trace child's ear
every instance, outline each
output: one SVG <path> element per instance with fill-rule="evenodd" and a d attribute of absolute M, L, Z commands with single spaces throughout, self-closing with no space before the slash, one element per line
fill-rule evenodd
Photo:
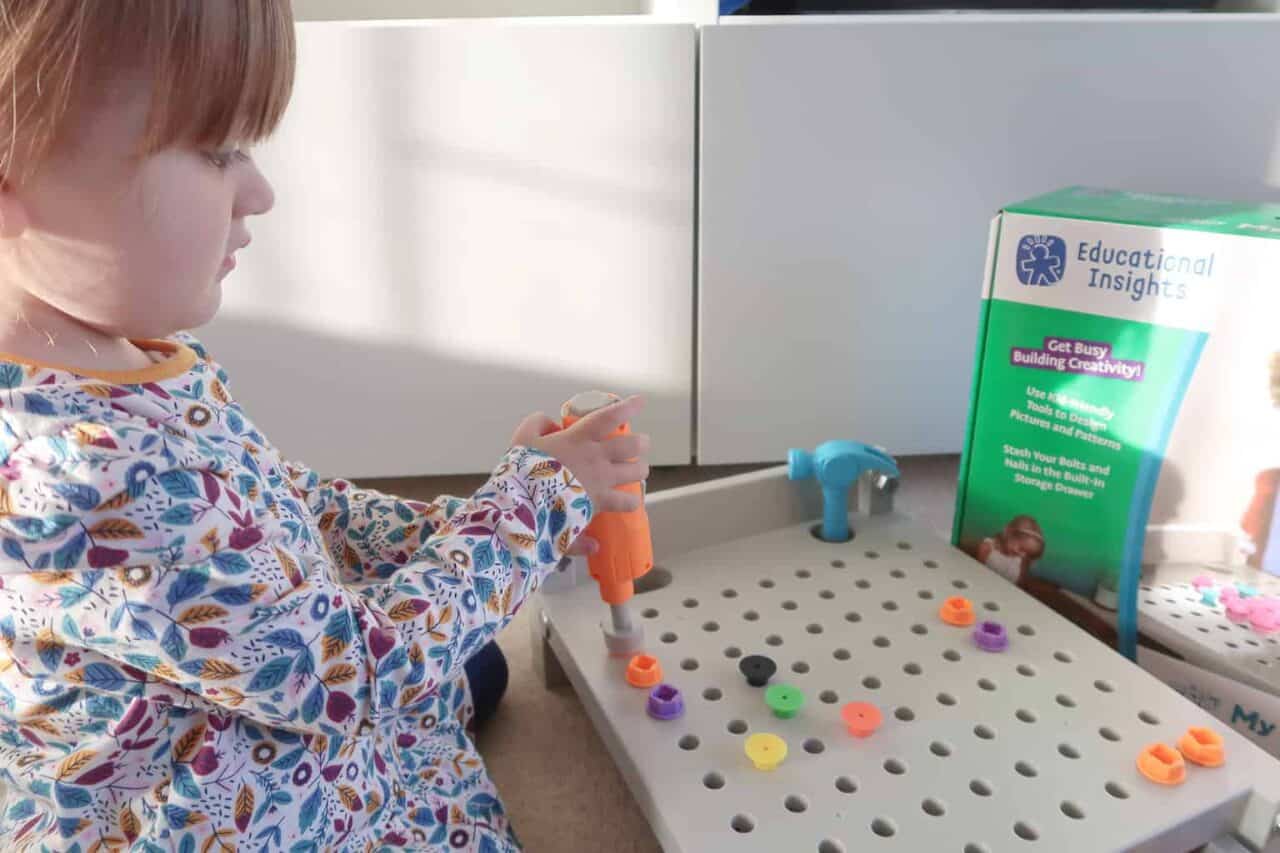
<path fill-rule="evenodd" d="M 26 230 L 29 224 L 29 219 L 24 205 L 7 181 L 0 179 L 0 239 L 14 239 L 21 236 Z"/>

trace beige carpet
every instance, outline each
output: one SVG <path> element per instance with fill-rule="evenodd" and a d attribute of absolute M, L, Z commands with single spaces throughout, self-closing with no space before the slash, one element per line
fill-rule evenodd
<path fill-rule="evenodd" d="M 547 691 L 533 672 L 531 636 L 527 609 L 498 638 L 511 664 L 511 684 L 498 713 L 479 735 L 479 746 L 528 853 L 557 853 L 561 851 L 611 851 L 615 853 L 656 853 L 661 849 L 571 688 Z M 898 505 L 944 536 L 949 531 L 957 464 L 955 457 L 921 457 L 902 461 L 904 477 Z M 365 481 L 365 485 L 425 500 L 442 493 L 466 495 L 483 483 L 482 476 Z M 650 481 L 651 491 L 736 473 L 748 468 L 657 469 Z"/>

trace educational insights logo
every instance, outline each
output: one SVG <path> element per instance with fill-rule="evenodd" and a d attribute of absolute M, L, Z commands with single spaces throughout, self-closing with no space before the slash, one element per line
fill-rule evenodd
<path fill-rule="evenodd" d="M 1066 267 L 1067 246 L 1064 240 L 1058 237 L 1049 235 L 1025 235 L 1018 244 L 1016 262 L 1016 272 L 1018 279 L 1023 285 L 1036 286 L 1050 286 L 1058 284 L 1064 276 Z"/>

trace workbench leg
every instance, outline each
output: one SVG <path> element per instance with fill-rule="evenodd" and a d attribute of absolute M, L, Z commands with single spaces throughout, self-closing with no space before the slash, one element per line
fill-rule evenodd
<path fill-rule="evenodd" d="M 554 689 L 568 685 L 569 681 L 549 641 L 550 628 L 545 612 L 539 608 L 531 621 L 533 661 L 535 672 L 547 690 Z"/>

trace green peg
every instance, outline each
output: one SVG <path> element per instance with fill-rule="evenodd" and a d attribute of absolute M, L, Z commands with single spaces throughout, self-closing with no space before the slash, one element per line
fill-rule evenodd
<path fill-rule="evenodd" d="M 776 717 L 783 719 L 792 719 L 804 704 L 804 694 L 798 689 L 792 686 L 779 684 L 771 686 L 766 690 L 765 701 Z"/>

